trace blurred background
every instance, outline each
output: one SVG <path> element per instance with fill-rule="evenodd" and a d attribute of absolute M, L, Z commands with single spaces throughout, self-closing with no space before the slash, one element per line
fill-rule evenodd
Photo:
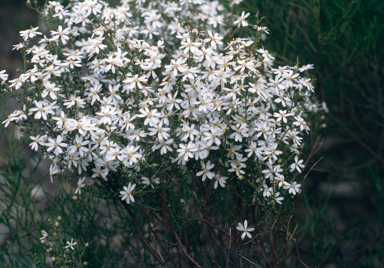
<path fill-rule="evenodd" d="M 272 0 L 245 0 L 238 9 L 251 13 L 250 21 L 256 22 L 256 14 L 264 18 L 260 24 L 269 28 L 270 33 L 264 43 L 265 48 L 277 54 L 275 65 L 314 64 L 315 91 L 318 98 L 327 103 L 329 111 L 322 134 L 322 147 L 311 161 L 314 163 L 323 157 L 311 172 L 305 183 L 296 211 L 297 235 L 301 258 L 311 267 L 384 267 L 384 177 L 384 159 L 383 155 L 384 143 L 384 48 L 384 0 L 294 0 L 290 1 Z M 22 41 L 17 32 L 38 24 L 38 13 L 27 8 L 24 0 L 0 0 L 0 70 L 6 69 L 12 79 L 16 77 L 15 70 L 22 67 L 22 58 L 18 51 L 12 51 L 12 46 Z M 0 155 L 0 170 L 10 168 L 8 141 L 11 129 L 2 130 L 0 145 L 3 149 Z M 42 164 L 33 175 L 40 178 L 46 173 L 46 165 Z M 7 237 L 6 231 L 0 226 L 0 243 L 4 242 Z M 7 115 L 16 108 L 13 103 L 7 102 Z M 28 150 L 26 144 L 19 144 L 19 152 L 24 153 Z"/>

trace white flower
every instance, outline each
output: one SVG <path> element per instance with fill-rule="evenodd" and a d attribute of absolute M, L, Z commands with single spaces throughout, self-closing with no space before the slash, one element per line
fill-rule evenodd
<path fill-rule="evenodd" d="M 298 72 L 303 72 L 310 69 L 314 69 L 314 65 L 312 64 L 306 64 L 308 65 L 303 65 L 302 67 L 298 69 L 300 71 Z"/>
<path fill-rule="evenodd" d="M 52 40 L 56 40 L 60 39 L 63 44 L 65 45 L 69 39 L 70 29 L 68 28 L 63 29 L 61 25 L 59 25 L 57 31 L 51 31 L 53 37 Z"/>
<path fill-rule="evenodd" d="M 24 40 L 25 41 L 26 41 L 31 38 L 35 37 L 37 35 L 42 35 L 42 33 L 36 31 L 40 28 L 38 27 L 34 27 L 36 28 L 31 27 L 33 28 L 24 31 L 20 31 L 20 35 Z"/>
<path fill-rule="evenodd" d="M 288 192 L 291 194 L 296 195 L 296 193 L 300 193 L 302 191 L 300 190 L 301 184 L 297 184 L 297 183 L 295 180 L 292 184 L 286 183 L 288 182 L 283 182 L 283 187 L 284 189 L 288 189 Z"/>
<path fill-rule="evenodd" d="M 239 28 L 241 24 L 242 27 L 244 27 L 248 26 L 248 22 L 245 19 L 251 14 L 249 13 L 245 14 L 244 10 L 238 20 L 234 21 L 234 25 L 237 25 Z"/>
<path fill-rule="evenodd" d="M 194 143 L 190 142 L 187 144 L 179 144 L 180 148 L 181 149 L 177 149 L 177 151 L 179 154 L 178 158 L 181 159 L 181 158 L 185 160 L 183 161 L 188 161 L 189 158 L 193 158 L 193 152 L 197 151 L 196 147 L 195 147 Z"/>
<path fill-rule="evenodd" d="M 81 194 L 81 190 L 85 185 L 83 182 L 85 181 L 85 177 L 83 178 L 79 178 L 77 185 L 77 187 L 75 191 L 75 194 L 79 193 L 80 194 Z"/>
<path fill-rule="evenodd" d="M 170 134 L 167 132 L 170 131 L 170 128 L 165 127 L 161 126 L 164 124 L 161 122 L 156 126 L 152 128 L 148 128 L 149 132 L 149 135 L 152 136 L 158 135 L 158 139 L 161 141 L 162 140 L 167 140 L 169 138 Z"/>
<path fill-rule="evenodd" d="M 142 177 L 141 180 L 142 178 L 142 183 L 145 184 L 149 185 L 150 184 L 152 188 L 154 188 L 154 184 L 159 184 L 160 182 L 160 180 L 161 179 L 157 178 L 150 180 L 150 179 L 146 177 Z"/>
<path fill-rule="evenodd" d="M 278 192 L 277 191 L 274 197 L 274 201 L 279 204 L 281 205 L 282 204 L 282 200 L 284 200 L 284 197 L 280 196 L 280 193 Z"/>
<path fill-rule="evenodd" d="M 61 147 L 65 147 L 69 146 L 65 143 L 61 141 L 63 141 L 63 137 L 60 135 L 58 135 L 56 139 L 49 138 L 47 143 L 44 145 L 48 147 L 47 150 L 49 152 L 53 150 L 54 148 L 54 151 L 53 151 L 56 156 L 63 153 L 63 151 Z"/>
<path fill-rule="evenodd" d="M 161 114 L 157 112 L 157 109 L 151 110 L 150 110 L 147 108 L 143 109 L 140 109 L 141 114 L 137 115 L 137 116 L 142 118 L 145 117 L 144 125 L 150 124 L 148 125 L 150 126 L 156 126 L 159 122 L 159 118 Z"/>
<path fill-rule="evenodd" d="M 227 179 L 228 179 L 228 177 L 218 176 L 216 176 L 215 179 L 216 180 L 214 184 L 214 186 L 215 190 L 218 186 L 219 183 L 221 187 L 225 188 L 225 184 Z"/>
<path fill-rule="evenodd" d="M 204 161 L 199 162 L 201 163 L 202 171 L 198 171 L 200 172 L 196 173 L 196 176 L 202 176 L 202 181 L 205 181 L 206 178 L 212 179 L 215 175 L 214 173 L 210 171 L 215 165 L 214 165 L 209 159 L 207 163 L 202 162 Z"/>
<path fill-rule="evenodd" d="M 47 115 L 50 114 L 54 114 L 53 107 L 52 107 L 54 103 L 53 103 L 50 105 L 44 105 L 46 104 L 40 101 L 35 101 L 34 103 L 36 107 L 36 108 L 29 109 L 31 113 L 36 111 L 34 118 L 37 119 L 44 118 L 42 119 L 47 120 Z"/>
<path fill-rule="evenodd" d="M 294 114 L 292 113 L 287 113 L 287 111 L 285 110 L 279 110 L 279 113 L 274 113 L 274 117 L 278 118 L 277 119 L 277 121 L 281 121 L 281 120 L 285 123 L 287 123 L 287 118 L 288 116 L 292 116 Z"/>
<path fill-rule="evenodd" d="M 244 226 L 243 224 L 239 222 L 237 227 L 235 228 L 238 230 L 243 232 L 243 234 L 241 236 L 242 240 L 243 239 L 246 237 L 244 236 L 248 236 L 248 238 L 252 238 L 252 235 L 249 233 L 255 230 L 254 228 L 250 227 L 248 227 L 248 223 L 246 219 L 244 222 Z"/>
<path fill-rule="evenodd" d="M 71 242 L 67 241 L 66 244 L 67 242 L 67 246 L 64 247 L 66 248 L 72 248 L 70 249 L 74 250 L 74 246 L 78 243 L 77 242 L 73 242 L 73 238 L 72 237 Z"/>
<path fill-rule="evenodd" d="M 304 168 L 303 160 L 299 160 L 297 155 L 296 157 L 295 155 L 294 161 L 295 159 L 295 163 L 291 164 L 290 167 L 290 172 L 292 172 L 296 169 L 299 173 L 301 173 L 301 169 Z"/>
<path fill-rule="evenodd" d="M 32 136 L 30 136 L 30 139 L 34 141 L 28 145 L 31 146 L 31 149 L 37 151 L 38 151 L 38 146 L 40 145 L 44 145 L 43 138 L 44 140 L 46 136 L 45 135 L 43 136 L 37 135 L 36 137 Z"/>
<path fill-rule="evenodd" d="M 132 185 L 130 181 L 129 184 L 130 185 L 123 187 L 124 191 L 120 191 L 121 196 L 121 200 L 124 201 L 124 199 L 127 203 L 128 204 L 135 201 L 133 196 L 132 193 L 136 186 L 136 184 L 134 184 Z"/>

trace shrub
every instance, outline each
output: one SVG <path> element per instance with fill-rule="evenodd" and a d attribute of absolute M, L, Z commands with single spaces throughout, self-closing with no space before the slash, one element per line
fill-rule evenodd
<path fill-rule="evenodd" d="M 49 2 L 41 12 L 36 5 L 28 4 L 39 12 L 47 30 L 44 35 L 37 26 L 20 32 L 23 42 L 14 47 L 22 53 L 25 64 L 20 77 L 8 81 L 5 71 L 1 72 L 2 90 L 23 105 L 3 122 L 6 126 L 12 122 L 32 140 L 30 147 L 53 160 L 49 171 L 50 179 L 77 185 L 73 199 L 82 202 L 96 198 L 113 205 L 113 221 L 121 221 L 126 227 L 119 242 L 125 247 L 124 261 L 133 265 L 140 256 L 146 265 L 181 266 L 189 262 L 199 267 L 211 264 L 242 266 L 247 263 L 273 267 L 283 266 L 294 241 L 290 225 L 297 196 L 306 177 L 302 174 L 317 146 L 302 159 L 310 126 L 315 130 L 321 125 L 320 118 L 327 107 L 314 98 L 312 80 L 308 72 L 314 65 L 294 66 L 273 66 L 274 55 L 262 47 L 262 39 L 267 38 L 268 28 L 246 22 L 249 14 L 234 15 L 233 10 L 238 1 L 233 1 L 228 8 L 219 3 L 199 0 L 162 3 L 158 1 L 123 1 L 115 8 L 100 0 L 82 1 L 72 1 L 66 8 L 57 2 Z M 42 243 L 46 245 L 55 265 L 84 266 L 82 260 L 68 253 L 78 248 L 73 240 L 43 231 Z M 50 247 L 61 245 L 56 251 Z M 249 31 L 240 31 L 244 26 Z M 58 253 L 67 244 L 65 251 Z"/>

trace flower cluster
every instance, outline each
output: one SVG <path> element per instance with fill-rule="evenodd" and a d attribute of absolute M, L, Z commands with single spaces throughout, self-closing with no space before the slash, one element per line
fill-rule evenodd
<path fill-rule="evenodd" d="M 49 227 L 53 228 L 52 232 L 49 233 L 45 230 L 41 230 L 42 237 L 40 239 L 41 244 L 45 246 L 46 250 L 51 256 L 50 260 L 53 264 L 58 265 L 62 265 L 70 263 L 76 267 L 79 265 L 84 264 L 81 266 L 88 266 L 87 262 L 82 261 L 82 257 L 85 252 L 89 247 L 90 245 L 88 242 L 80 246 L 78 242 L 74 242 L 73 238 L 69 241 L 65 242 L 64 238 L 69 236 L 65 231 L 66 227 L 62 217 L 58 215 L 57 221 L 53 221 L 50 219 L 47 220 L 50 226 Z"/>
<path fill-rule="evenodd" d="M 78 194 L 84 186 L 84 177 L 107 181 L 118 177 L 122 199 L 128 203 L 135 202 L 134 194 L 150 185 L 154 189 L 167 181 L 163 178 L 166 168 L 186 167 L 193 180 L 199 179 L 206 183 L 211 182 L 216 192 L 232 183 L 242 183 L 252 191 L 254 199 L 273 204 L 281 204 L 285 196 L 300 193 L 300 184 L 292 180 L 293 173 L 302 171 L 304 167 L 300 154 L 303 147 L 303 136 L 310 130 L 306 117 L 326 109 L 313 98 L 311 79 L 302 75 L 313 66 L 273 67 L 274 57 L 259 45 L 261 33 L 269 33 L 267 28 L 249 24 L 246 20 L 249 15 L 244 13 L 240 16 L 226 16 L 225 8 L 216 1 L 195 0 L 147 2 L 123 0 L 119 6 L 113 8 L 101 0 L 75 1 L 66 8 L 57 2 L 50 1 L 44 13 L 46 24 L 56 29 L 43 34 L 38 27 L 19 32 L 24 42 L 14 46 L 28 58 L 32 66 L 15 79 L 9 81 L 4 71 L 0 72 L 2 88 L 23 104 L 23 109 L 13 112 L 3 123 L 7 126 L 11 121 L 31 137 L 31 149 L 40 150 L 53 161 L 50 171 L 51 177 L 69 170 L 78 175 Z M 230 39 L 235 29 L 249 26 L 253 35 L 249 37 Z M 246 222 L 240 228 L 248 237 L 251 230 Z M 154 176 L 148 175 L 147 166 L 155 170 Z"/>

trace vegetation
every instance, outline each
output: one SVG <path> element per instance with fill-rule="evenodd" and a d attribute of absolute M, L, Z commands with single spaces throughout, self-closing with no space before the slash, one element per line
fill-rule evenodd
<path fill-rule="evenodd" d="M 304 184 L 295 209 L 294 216 L 289 223 L 295 240 L 289 240 L 290 254 L 283 265 L 290 267 L 365 267 L 382 267 L 384 263 L 383 219 L 384 215 L 383 170 L 384 125 L 383 94 L 384 79 L 383 52 L 380 48 L 384 34 L 383 1 L 308 0 L 288 1 L 245 1 L 235 9 L 238 15 L 242 11 L 249 12 L 248 22 L 268 27 L 270 32 L 263 44 L 270 52 L 276 52 L 276 65 L 314 64 L 315 92 L 318 98 L 325 101 L 329 109 L 326 119 L 326 128 L 322 128 L 322 144 L 307 166 L 313 166 Z M 0 182 L 1 210 L 0 229 L 2 240 L 0 255 L 0 267 L 31 267 L 31 263 L 43 267 L 51 261 L 40 256 L 49 256 L 40 241 L 41 230 L 46 230 L 49 235 L 55 233 L 63 238 L 56 240 L 60 243 L 76 238 L 78 242 L 77 255 L 68 257 L 68 261 L 81 259 L 81 265 L 85 262 L 91 267 L 114 267 L 128 264 L 142 268 L 145 257 L 135 238 L 124 244 L 127 249 L 121 248 L 121 233 L 127 232 L 127 227 L 118 215 L 112 213 L 113 206 L 97 198 L 84 196 L 81 201 L 72 199 L 74 189 L 64 185 L 46 185 L 49 178 L 48 172 L 44 172 L 46 165 L 39 155 L 28 151 L 28 139 L 18 139 L 15 129 L 5 129 L 1 124 L 0 133 L 5 145 L 1 153 L 2 178 Z M 125 250 L 134 251 L 135 260 L 126 258 Z M 236 34 L 240 35 L 247 32 L 241 28 Z M 215 267 L 214 260 L 205 267 Z M 2 118 L 6 118 L 4 101 Z M 68 244 L 63 243 L 56 252 Z M 253 264 L 244 260 L 251 268 Z M 317 141 L 313 136 L 312 145 Z M 59 254 L 66 255 L 65 249 Z M 26 24 L 21 30 L 31 26 Z M 71 211 L 79 212 L 74 216 Z"/>

